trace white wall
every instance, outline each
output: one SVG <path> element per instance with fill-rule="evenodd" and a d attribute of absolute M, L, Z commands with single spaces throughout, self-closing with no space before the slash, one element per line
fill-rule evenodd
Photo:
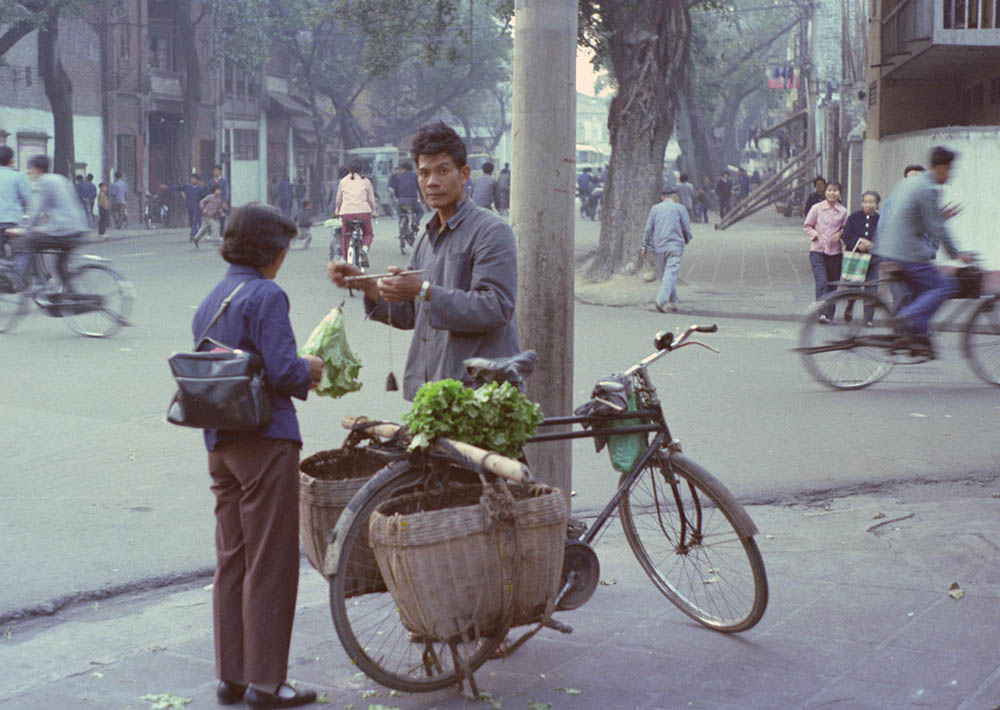
<path fill-rule="evenodd" d="M 75 160 L 87 164 L 86 171 L 95 174 L 95 182 L 99 182 L 107 178 L 103 170 L 103 137 L 102 122 L 100 116 L 84 116 L 76 115 L 74 119 Z M 54 134 L 54 124 L 51 112 L 37 109 L 0 107 L 0 127 L 10 133 L 6 140 L 8 145 L 17 153 L 17 132 Z M 54 138 L 50 138 L 47 143 L 48 156 L 52 157 L 54 145 Z M 15 166 L 19 161 L 19 157 L 15 154 Z"/>
<path fill-rule="evenodd" d="M 903 168 L 909 163 L 919 163 L 929 168 L 929 154 L 932 147 L 942 144 L 960 155 L 953 166 L 949 183 L 945 186 L 943 201 L 959 202 L 964 208 L 962 213 L 946 223 L 962 249 L 976 250 L 983 258 L 986 268 L 1000 270 L 1000 242 L 995 234 L 1000 220 L 1000 201 L 997 197 L 995 185 L 1000 183 L 1000 126 L 987 127 L 957 127 L 925 130 L 886 137 L 880 141 L 866 140 L 864 145 L 863 181 L 865 190 L 877 190 L 885 200 L 901 177 Z"/>
<path fill-rule="evenodd" d="M 261 152 L 261 135 L 266 135 L 266 122 L 251 121 L 227 120 L 224 125 L 227 130 L 236 129 L 258 130 L 258 160 L 240 160 L 233 158 L 230 162 L 230 174 L 231 207 L 235 208 L 248 202 L 261 201 L 262 188 L 260 164 L 266 160 L 266 143 L 264 152 Z"/>

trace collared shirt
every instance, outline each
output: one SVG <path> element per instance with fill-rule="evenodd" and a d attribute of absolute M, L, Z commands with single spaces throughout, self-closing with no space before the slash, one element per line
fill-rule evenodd
<path fill-rule="evenodd" d="M 224 212 L 224 203 L 222 197 L 211 193 L 202 198 L 199 204 L 202 213 L 205 217 L 214 218 L 218 217 Z"/>
<path fill-rule="evenodd" d="M 810 210 L 803 224 L 803 230 L 810 238 L 810 251 L 833 255 L 840 254 L 842 250 L 840 242 L 840 237 L 847 219 L 847 209 L 839 203 L 831 204 L 826 199 L 814 205 Z"/>
<path fill-rule="evenodd" d="M 495 179 L 490 175 L 483 174 L 472 181 L 470 191 L 468 197 L 478 206 L 488 209 L 492 208 L 497 202 L 497 184 Z"/>
<path fill-rule="evenodd" d="M 347 214 L 364 214 L 374 212 L 375 205 L 374 200 L 374 193 L 371 182 L 367 178 L 357 175 L 353 177 L 349 175 L 341 179 L 338 188 L 337 202 L 339 206 L 337 212 L 342 215 Z"/>
<path fill-rule="evenodd" d="M 187 184 L 170 186 L 165 189 L 168 191 L 181 191 L 185 196 L 186 207 L 189 211 L 195 211 L 200 209 L 200 202 L 206 196 L 206 188 L 200 184 L 193 184 L 189 183 Z"/>
<path fill-rule="evenodd" d="M 940 205 L 940 188 L 933 173 L 926 172 L 902 180 L 894 187 L 891 198 L 885 202 L 879 225 L 879 239 L 874 251 L 876 255 L 890 260 L 911 263 L 926 263 L 932 260 L 937 250 L 936 244 L 942 244 L 951 257 L 960 253 L 945 224 Z"/>
<path fill-rule="evenodd" d="M 694 186 L 689 182 L 680 182 L 677 184 L 678 196 L 678 201 L 689 210 L 693 209 Z"/>
<path fill-rule="evenodd" d="M 112 204 L 124 204 L 127 200 L 127 185 L 124 180 L 125 179 L 120 178 L 112 183 L 110 190 Z"/>
<path fill-rule="evenodd" d="M 422 277 L 431 284 L 429 301 L 412 301 L 391 305 L 380 298 L 377 303 L 365 298 L 365 308 L 370 318 L 387 323 L 397 328 L 414 330 L 403 380 L 403 398 L 411 402 L 421 384 L 450 377 L 471 383 L 463 365 L 465 359 L 473 357 L 506 357 L 520 352 L 515 306 L 517 287 L 517 248 L 513 233 L 506 221 L 466 199 L 457 205 L 456 213 L 442 226 L 436 213 L 429 221 L 414 250 L 408 268 L 426 270 Z"/>
<path fill-rule="evenodd" d="M 643 247 L 652 247 L 653 253 L 663 253 L 678 247 L 682 248 L 686 244 L 685 233 L 691 235 L 691 225 L 687 209 L 682 205 L 670 199 L 666 199 L 654 205 L 649 212 L 642 242 Z"/>
<path fill-rule="evenodd" d="M 204 430 L 205 447 L 211 451 L 224 442 L 248 438 L 284 439 L 302 443 L 292 396 L 305 401 L 311 382 L 310 368 L 297 354 L 296 344 L 289 318 L 289 300 L 283 290 L 272 280 L 265 278 L 255 267 L 234 264 L 229 266 L 227 273 L 198 307 L 191 327 L 196 343 L 226 297 L 242 282 L 248 282 L 236 295 L 225 313 L 206 335 L 212 339 L 227 346 L 258 354 L 262 358 L 272 411 L 272 422 L 253 432 L 217 430 Z"/>
<path fill-rule="evenodd" d="M 863 210 L 858 210 L 847 218 L 844 228 L 842 237 L 845 247 L 850 250 L 854 249 L 859 239 L 863 238 L 875 242 L 880 215 L 877 211 L 868 216 Z"/>
<path fill-rule="evenodd" d="M 407 170 L 397 174 L 394 187 L 394 192 L 398 200 L 408 199 L 417 200 L 419 197 L 419 188 L 417 176 L 415 172 L 411 170 Z"/>
<path fill-rule="evenodd" d="M 26 175 L 7 166 L 0 166 L 0 224 L 20 224 L 23 217 L 27 212 L 31 201 L 31 191 L 30 184 Z"/>
<path fill-rule="evenodd" d="M 45 173 L 36 180 L 36 192 L 32 202 L 28 219 L 28 225 L 32 230 L 52 236 L 72 236 L 86 232 L 89 227 L 83 207 L 77 196 L 73 183 L 63 176 L 55 173 Z"/>

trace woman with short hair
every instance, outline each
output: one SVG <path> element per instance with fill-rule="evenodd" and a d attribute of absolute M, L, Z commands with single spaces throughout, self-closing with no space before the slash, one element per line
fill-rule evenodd
<path fill-rule="evenodd" d="M 315 692 L 298 690 L 286 683 L 289 649 L 296 602 L 299 566 L 298 521 L 298 474 L 301 437 L 291 396 L 304 400 L 322 376 L 322 360 L 312 356 L 299 357 L 289 318 L 289 298 L 274 281 L 297 229 L 293 222 L 272 207 L 251 203 L 232 212 L 219 253 L 231 266 L 198 308 L 192 328 L 196 341 L 204 334 L 216 342 L 257 354 L 262 360 L 272 412 L 271 421 L 254 431 L 204 430 L 212 492 L 215 496 L 217 566 L 212 587 L 218 700 L 226 705 L 244 701 L 252 708 L 292 708 L 315 701 Z M 223 301 L 233 294 L 229 307 L 206 334 L 206 328 Z"/>

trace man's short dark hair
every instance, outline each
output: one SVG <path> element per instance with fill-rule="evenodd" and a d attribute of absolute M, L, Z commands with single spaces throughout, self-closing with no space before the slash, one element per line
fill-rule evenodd
<path fill-rule="evenodd" d="M 74 178 L 75 182 L 82 182 L 84 178 L 82 174 L 76 174 Z"/>
<path fill-rule="evenodd" d="M 688 180 L 688 175 L 685 173 L 681 173 L 679 177 L 679 181 L 682 182 L 687 182 Z"/>
<path fill-rule="evenodd" d="M 122 177 L 122 173 L 119 171 L 115 171 L 114 176 L 114 177 L 116 180 L 121 178 Z"/>
<path fill-rule="evenodd" d="M 297 234 L 297 228 L 293 221 L 271 206 L 258 203 L 251 203 L 235 209 L 227 222 L 223 243 L 220 249 L 220 254 L 228 263 L 245 265 L 261 268 L 273 264 L 288 247 L 291 239 Z"/>
<path fill-rule="evenodd" d="M 905 178 L 909 172 L 925 172 L 926 168 L 920 164 L 909 164 L 904 168 L 903 173 Z"/>
<path fill-rule="evenodd" d="M 47 155 L 35 155 L 30 158 L 27 165 L 28 169 L 37 169 L 44 173 L 48 173 L 51 167 L 51 163 Z"/>
<path fill-rule="evenodd" d="M 88 173 L 86 177 L 86 180 L 89 181 L 93 181 L 95 175 Z"/>
<path fill-rule="evenodd" d="M 949 149 L 942 146 L 937 146 L 932 149 L 930 157 L 931 168 L 941 165 L 950 165 L 957 158 L 957 153 Z"/>
<path fill-rule="evenodd" d="M 494 169 L 494 164 L 491 162 L 485 162 L 482 167 L 483 173 L 487 175 L 491 175 Z"/>
<path fill-rule="evenodd" d="M 201 178 L 200 175 L 197 173 L 192 173 L 191 178 L 192 179 L 199 180 L 200 182 Z"/>
<path fill-rule="evenodd" d="M 221 171 L 222 171 L 222 166 L 218 164 L 214 165 L 213 169 L 217 169 Z"/>
<path fill-rule="evenodd" d="M 404 170 L 409 171 L 409 170 L 413 170 L 414 166 L 412 165 L 414 164 L 409 161 L 403 161 L 400 163 L 400 167 Z"/>
<path fill-rule="evenodd" d="M 420 155 L 435 155 L 443 153 L 448 155 L 459 169 L 466 165 L 467 150 L 465 144 L 454 130 L 442 121 L 420 126 L 411 144 L 411 156 L 418 165 Z"/>
<path fill-rule="evenodd" d="M 826 186 L 827 182 L 826 180 L 823 176 L 819 175 L 817 176 L 816 176 L 812 182 L 813 186 L 815 187 L 817 182 L 822 181 Z"/>
<path fill-rule="evenodd" d="M 12 149 L 8 146 L 0 146 L 0 165 L 9 166 L 13 159 L 14 153 Z"/>

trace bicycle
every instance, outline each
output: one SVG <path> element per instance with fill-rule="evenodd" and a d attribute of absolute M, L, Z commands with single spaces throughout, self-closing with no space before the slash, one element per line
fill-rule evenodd
<path fill-rule="evenodd" d="M 42 288 L 30 288 L 16 271 L 12 261 L 0 259 L 0 333 L 9 332 L 28 314 L 32 300 L 47 316 L 65 319 L 67 326 L 76 333 L 90 337 L 109 337 L 128 325 L 135 294 L 132 284 L 110 267 L 110 260 L 98 256 L 86 254 L 77 256 L 66 265 L 67 283 L 61 284 L 58 291 L 47 291 Z M 54 255 L 56 259 L 69 261 L 76 244 L 61 249 L 55 248 L 44 249 L 32 255 L 34 272 L 43 285 L 52 278 L 44 255 Z"/>
<path fill-rule="evenodd" d="M 608 433 L 654 435 L 629 470 L 620 475 L 616 490 L 588 530 L 574 524 L 566 541 L 561 590 L 555 602 L 555 610 L 577 609 L 591 597 L 599 583 L 599 561 L 591 545 L 617 510 L 620 515 L 627 542 L 653 585 L 685 614 L 710 629 L 728 633 L 749 630 L 762 618 L 768 601 L 768 586 L 763 561 L 754 538 L 757 528 L 743 507 L 718 479 L 682 454 L 680 442 L 672 437 L 647 367 L 669 353 L 692 344 L 715 350 L 689 337 L 694 333 L 713 333 L 718 327 L 692 325 L 675 342 L 672 333 L 658 333 L 655 339 L 655 351 L 625 372 L 636 392 L 636 408 L 603 416 L 577 415 L 546 418 L 540 426 L 588 425 L 588 430 L 536 434 L 534 442 L 589 438 Z M 368 518 L 382 504 L 401 495 L 418 494 L 431 505 L 450 484 L 477 479 L 487 466 L 471 466 L 469 458 L 456 457 L 450 447 L 403 455 L 374 475 L 351 499 L 331 535 L 326 570 L 329 575 L 331 612 L 338 636 L 351 661 L 370 678 L 387 687 L 406 692 L 435 691 L 467 680 L 476 694 L 472 673 L 494 654 L 506 638 L 507 627 L 486 637 L 474 629 L 460 638 L 434 639 L 416 637 L 402 625 L 399 610 L 386 588 L 368 546 Z M 516 357 L 492 361 L 490 367 L 477 373 L 480 380 L 520 382 L 521 377 L 511 372 L 521 369 Z M 392 424 L 369 428 L 369 436 L 400 436 L 399 428 Z M 573 629 L 549 617 L 543 617 L 539 624 L 568 634 Z M 359 432 L 359 421 L 345 417 L 344 426 Z M 524 465 L 521 478 L 530 481 L 530 471 Z M 519 646 L 534 630 L 513 645 Z M 360 422 L 363 427 L 378 423 Z"/>
<path fill-rule="evenodd" d="M 164 228 L 166 227 L 169 210 L 168 206 L 159 194 L 154 194 L 147 192 L 144 193 L 143 214 L 143 225 L 147 230 L 159 227 Z"/>
<path fill-rule="evenodd" d="M 401 204 L 398 206 L 399 224 L 399 233 L 400 251 L 402 255 L 406 254 L 406 247 L 414 245 L 419 228 L 419 217 L 414 206 L 410 205 Z"/>
<path fill-rule="evenodd" d="M 800 354 L 805 368 L 816 381 L 832 389 L 843 390 L 858 390 L 884 379 L 895 365 L 921 364 L 931 359 L 911 338 L 898 332 L 895 323 L 893 309 L 876 294 L 860 290 L 861 285 L 870 287 L 892 282 L 896 278 L 885 278 L 865 284 L 835 282 L 836 287 L 851 287 L 845 291 L 837 291 L 813 304 L 807 312 L 800 333 L 799 346 L 792 350 Z M 961 304 L 938 325 L 938 329 L 957 323 L 962 313 L 972 310 L 971 316 L 961 323 L 962 352 L 973 372 L 984 381 L 1000 387 L 1000 293 L 982 294 L 984 283 L 991 285 L 1000 273 L 970 271 L 968 292 L 957 297 L 978 302 L 975 308 Z M 819 314 L 832 306 L 836 315 L 839 305 L 853 303 L 853 313 L 867 313 L 871 316 L 842 318 L 829 324 L 818 323 Z"/>
<path fill-rule="evenodd" d="M 349 219 L 344 227 L 348 230 L 347 235 L 348 240 L 346 253 L 343 256 L 344 261 L 355 266 L 363 274 L 368 266 L 367 259 L 363 250 L 364 222 L 360 220 Z M 354 297 L 354 290 L 349 287 L 349 296 Z"/>

